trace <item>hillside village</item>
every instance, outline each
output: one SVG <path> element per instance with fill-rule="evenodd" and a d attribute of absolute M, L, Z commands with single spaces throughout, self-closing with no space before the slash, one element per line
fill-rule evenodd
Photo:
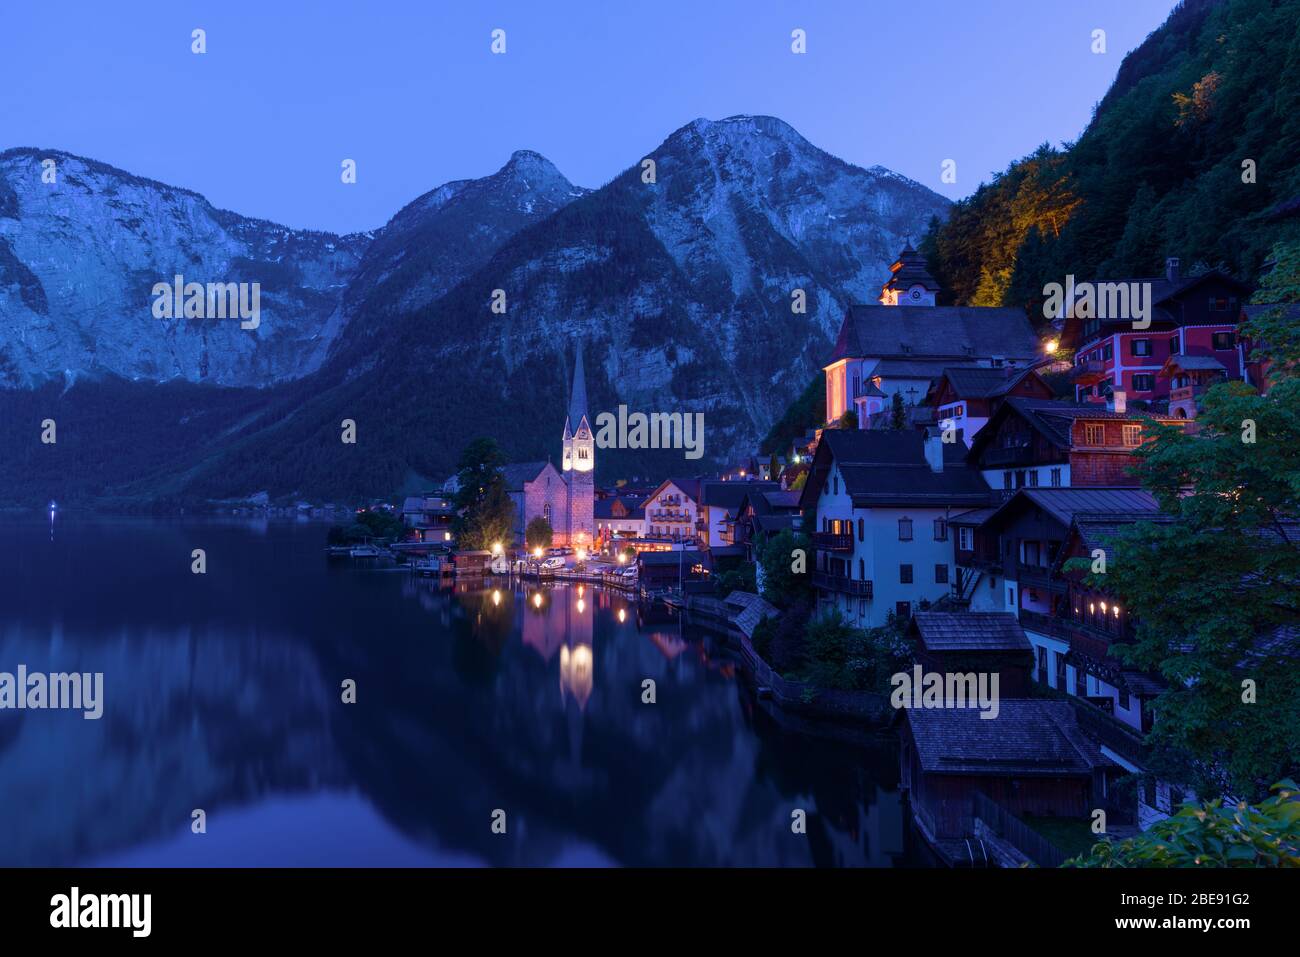
<path fill-rule="evenodd" d="M 853 305 L 823 368 L 826 420 L 777 453 L 755 454 L 720 473 L 598 487 L 592 480 L 596 457 L 579 343 L 559 462 L 504 464 L 498 472 L 509 501 L 509 531 L 491 541 L 458 542 L 465 502 L 458 477 L 424 496 L 408 497 L 400 510 L 408 548 L 447 552 L 442 573 L 502 572 L 606 582 L 731 630 L 775 700 L 820 718 L 895 722 L 902 741 L 901 771 L 917 827 L 940 857 L 954 866 L 1059 862 L 1064 858 L 1025 829 L 1020 818 L 1049 817 L 1082 822 L 1101 809 L 1111 835 L 1131 834 L 1166 818 L 1198 793 L 1189 782 L 1163 777 L 1146 741 L 1168 680 L 1155 670 L 1128 663 L 1116 650 L 1133 641 L 1139 623 L 1104 568 L 1116 566 L 1114 537 L 1139 523 L 1178 523 L 1141 481 L 1134 456 L 1161 428 L 1195 434 L 1200 399 L 1216 382 L 1239 381 L 1267 394 L 1269 366 L 1256 358 L 1239 325 L 1269 307 L 1246 304 L 1248 289 L 1215 271 L 1184 277 L 1171 257 L 1164 276 L 1151 279 L 1155 315 L 1143 330 L 1065 310 L 1038 335 L 1021 309 L 937 306 L 938 288 L 923 257 L 908 245 L 898 255 L 876 305 Z M 983 721 L 972 705 L 875 710 L 888 666 L 872 682 L 839 674 L 811 645 L 827 628 L 899 642 L 885 664 L 952 674 L 973 668 L 999 676 L 997 718 Z M 1300 655 L 1300 620 L 1292 618 L 1258 638 L 1269 655 Z M 1300 523 L 1287 519 L 1273 533 L 1286 543 L 1300 543 Z M 802 655 L 781 650 L 793 630 L 808 642 Z M 770 577 L 785 562 L 796 584 Z"/>

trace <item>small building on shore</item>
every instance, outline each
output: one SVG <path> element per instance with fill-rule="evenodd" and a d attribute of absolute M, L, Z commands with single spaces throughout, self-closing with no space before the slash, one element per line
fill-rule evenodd
<path fill-rule="evenodd" d="M 1035 658 L 1032 646 L 1014 615 L 1008 613 L 919 611 L 912 617 L 909 632 L 916 645 L 916 660 L 926 672 L 998 674 L 998 693 L 1001 698 L 1024 698 L 1030 695 Z"/>

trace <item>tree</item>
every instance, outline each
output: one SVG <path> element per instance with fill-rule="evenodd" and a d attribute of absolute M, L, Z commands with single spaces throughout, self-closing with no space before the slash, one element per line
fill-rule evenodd
<path fill-rule="evenodd" d="M 514 516 L 514 504 L 510 498 L 500 471 L 505 461 L 504 456 L 496 442 L 489 438 L 477 438 L 467 445 L 460 458 L 458 476 L 460 487 L 456 495 L 456 503 L 460 511 L 455 524 L 458 543 L 465 549 L 490 549 L 508 542 L 512 533 Z"/>
<path fill-rule="evenodd" d="M 1206 391 L 1194 433 L 1151 423 L 1152 440 L 1135 452 L 1141 481 L 1175 522 L 1137 522 L 1112 539 L 1114 558 L 1105 574 L 1089 574 L 1090 583 L 1117 592 L 1139 623 L 1134 643 L 1113 645 L 1114 653 L 1127 665 L 1161 674 L 1170 685 L 1152 704 L 1152 770 L 1206 794 L 1224 794 L 1251 801 L 1265 795 L 1272 781 L 1295 776 L 1300 768 L 1300 668 L 1285 640 L 1261 641 L 1264 636 L 1281 637 L 1300 620 L 1300 538 L 1295 523 L 1300 514 L 1300 376 L 1284 359 L 1300 353 L 1300 327 L 1274 320 L 1255 327 L 1261 333 L 1255 354 L 1277 359 L 1271 371 L 1275 381 L 1266 397 L 1240 381 L 1221 383 Z M 1283 249 L 1266 294 L 1300 299 L 1300 254 Z"/>
<path fill-rule="evenodd" d="M 856 430 L 859 426 L 859 421 L 856 411 L 848 408 L 841 416 L 838 421 L 839 428 L 845 430 Z"/>
<path fill-rule="evenodd" d="M 535 516 L 528 524 L 525 530 L 525 544 L 530 551 L 539 548 L 549 548 L 553 540 L 553 529 L 548 520 L 542 516 Z"/>
<path fill-rule="evenodd" d="M 891 405 L 890 429 L 900 430 L 906 427 L 906 416 L 904 404 L 901 393 L 896 392 L 892 394 Z"/>
<path fill-rule="evenodd" d="M 1163 867 L 1300 867 L 1300 802 L 1296 798 L 1298 787 L 1291 779 L 1273 785 L 1273 795 L 1256 806 L 1243 803 L 1225 806 L 1220 799 L 1184 806 L 1176 814 L 1132 838 L 1117 842 L 1106 839 L 1095 843 L 1088 854 L 1067 861 L 1064 866 L 1086 868 Z"/>
<path fill-rule="evenodd" d="M 760 544 L 758 551 L 759 563 L 762 567 L 763 597 L 777 608 L 788 609 L 801 599 L 811 595 L 811 576 L 810 563 L 813 553 L 810 541 L 807 536 L 786 529 Z"/>

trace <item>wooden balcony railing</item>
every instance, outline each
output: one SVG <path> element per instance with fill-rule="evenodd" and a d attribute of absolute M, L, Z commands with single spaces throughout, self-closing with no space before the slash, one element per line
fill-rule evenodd
<path fill-rule="evenodd" d="M 853 551 L 853 539 L 852 534 L 823 532 L 817 532 L 812 535 L 814 547 L 825 551 L 844 552 Z"/>
<path fill-rule="evenodd" d="M 842 576 L 834 575 L 827 573 L 818 572 L 813 574 L 813 583 L 816 588 L 871 600 L 873 596 L 873 584 L 871 580 L 855 580 Z"/>

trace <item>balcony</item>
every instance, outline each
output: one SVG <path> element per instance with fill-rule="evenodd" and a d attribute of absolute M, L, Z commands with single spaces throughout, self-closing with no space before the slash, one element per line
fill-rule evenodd
<path fill-rule="evenodd" d="M 812 535 L 814 547 L 820 550 L 835 552 L 851 552 L 853 548 L 853 538 L 852 534 L 839 533 L 819 532 Z"/>
<path fill-rule="evenodd" d="M 815 587 L 826 591 L 830 591 L 870 600 L 873 596 L 872 580 L 854 580 L 846 577 L 819 572 L 813 574 L 813 583 Z"/>
<path fill-rule="evenodd" d="M 1126 640 L 1125 635 L 1096 628 L 1074 620 L 1020 609 L 1019 617 L 1022 626 L 1069 643 L 1071 650 L 1099 662 L 1106 661 L 1111 644 Z"/>
<path fill-rule="evenodd" d="M 1106 360 L 1087 360 L 1076 364 L 1072 377 L 1075 384 L 1086 385 L 1095 384 L 1108 376 L 1109 372 Z"/>
<path fill-rule="evenodd" d="M 1017 564 L 1016 569 L 1017 581 L 1023 586 L 1040 587 L 1060 592 L 1065 590 L 1066 584 L 1064 580 L 1052 577 L 1050 568 L 1037 565 Z"/>

